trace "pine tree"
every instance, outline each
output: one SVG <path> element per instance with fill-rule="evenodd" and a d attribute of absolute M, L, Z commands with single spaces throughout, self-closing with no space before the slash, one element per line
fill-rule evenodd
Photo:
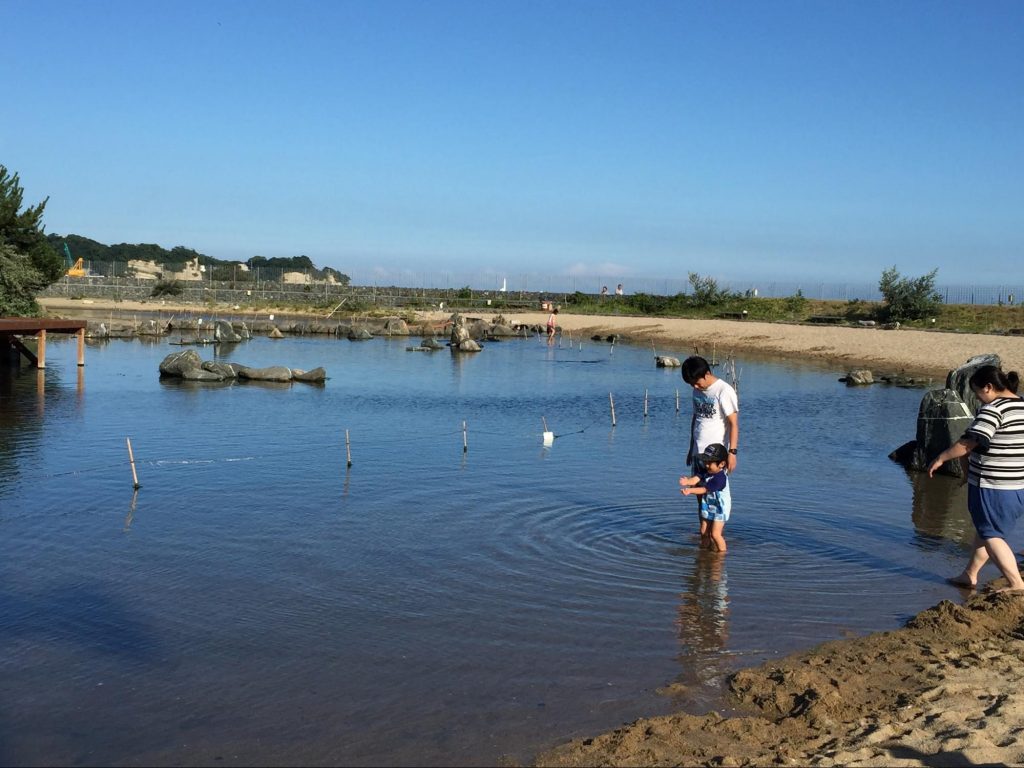
<path fill-rule="evenodd" d="M 0 165 L 0 315 L 17 315 L 38 314 L 39 308 L 34 298 L 37 293 L 60 278 L 64 271 L 63 259 L 48 242 L 43 231 L 42 218 L 48 198 L 22 211 L 23 193 L 18 173 L 11 175 L 5 166 Z"/>

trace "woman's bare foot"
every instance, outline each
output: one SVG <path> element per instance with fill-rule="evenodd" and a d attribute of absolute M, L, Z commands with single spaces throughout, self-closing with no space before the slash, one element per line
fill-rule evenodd
<path fill-rule="evenodd" d="M 946 582 L 952 585 L 963 588 L 972 590 L 977 588 L 977 583 L 972 581 L 966 576 L 964 574 L 960 574 L 955 577 L 950 577 L 946 579 Z"/>

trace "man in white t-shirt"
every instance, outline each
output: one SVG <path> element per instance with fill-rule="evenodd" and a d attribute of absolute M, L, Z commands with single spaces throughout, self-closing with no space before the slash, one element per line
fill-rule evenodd
<path fill-rule="evenodd" d="M 682 379 L 693 388 L 693 414 L 691 424 L 691 437 L 687 455 L 687 465 L 693 464 L 708 446 L 715 443 L 725 444 L 728 450 L 727 469 L 730 476 L 736 471 L 739 435 L 738 418 L 738 397 L 733 387 L 713 374 L 706 360 L 698 356 L 691 356 L 682 363 Z"/>

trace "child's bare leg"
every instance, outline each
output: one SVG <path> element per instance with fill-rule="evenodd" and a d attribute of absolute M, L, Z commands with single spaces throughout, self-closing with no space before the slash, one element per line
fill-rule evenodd
<path fill-rule="evenodd" d="M 724 521 L 711 521 L 709 528 L 709 536 L 711 540 L 713 550 L 722 553 L 727 552 L 727 546 L 724 537 Z"/>
<path fill-rule="evenodd" d="M 710 522 L 702 518 L 700 520 L 700 529 L 701 541 L 700 545 L 701 549 L 711 549 L 712 545 L 710 533 Z"/>

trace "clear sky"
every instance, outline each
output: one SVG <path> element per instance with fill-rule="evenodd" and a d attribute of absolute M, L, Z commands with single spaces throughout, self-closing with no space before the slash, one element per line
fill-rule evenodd
<path fill-rule="evenodd" d="M 1024 268 L 1024 1 L 742 1 L 454 0 L 83 2 L 0 0 L 0 67 L 5 85 L 0 114 L 0 162 L 20 174 L 28 204 L 48 196 L 46 231 L 79 234 L 99 241 L 183 245 L 223 259 L 304 255 L 367 282 L 370 275 L 549 273 L 608 283 L 629 276 L 684 278 L 690 270 L 728 282 L 799 279 L 875 282 L 888 265 L 914 277 L 939 267 L 939 282 L 994 283 Z"/>

